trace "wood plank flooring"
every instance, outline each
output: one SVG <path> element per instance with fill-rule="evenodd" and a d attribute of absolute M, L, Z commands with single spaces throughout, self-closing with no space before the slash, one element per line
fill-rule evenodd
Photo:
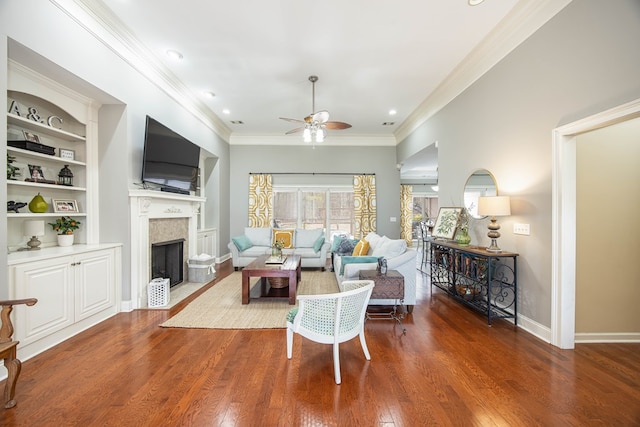
<path fill-rule="evenodd" d="M 357 339 L 341 345 L 342 385 L 334 384 L 331 346 L 316 344 L 295 336 L 293 360 L 286 359 L 285 330 L 226 330 L 162 329 L 158 325 L 185 306 L 186 302 L 168 310 L 140 310 L 120 314 L 25 362 L 16 392 L 17 407 L 0 411 L 0 426 L 435 426 L 640 426 L 640 344 L 580 344 L 573 350 L 560 350 L 499 319 L 489 328 L 484 318 L 429 287 L 419 272 L 419 301 L 413 313 L 405 319 L 406 336 L 393 321 L 371 321 L 366 324 L 367 340 L 372 359 L 366 362 Z M 233 271 L 229 264 L 217 267 L 219 279 Z"/>

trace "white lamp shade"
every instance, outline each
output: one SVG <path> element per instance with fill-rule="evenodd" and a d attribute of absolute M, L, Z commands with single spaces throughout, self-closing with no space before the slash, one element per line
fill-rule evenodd
<path fill-rule="evenodd" d="M 478 197 L 478 214 L 482 216 L 507 216 L 511 214 L 510 207 L 510 198 L 507 196 L 492 196 L 488 197 Z"/>
<path fill-rule="evenodd" d="M 26 220 L 23 225 L 23 231 L 25 236 L 41 236 L 45 234 L 45 225 L 43 220 Z"/>

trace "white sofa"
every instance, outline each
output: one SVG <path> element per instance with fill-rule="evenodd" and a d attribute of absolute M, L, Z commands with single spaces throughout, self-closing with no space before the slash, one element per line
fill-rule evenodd
<path fill-rule="evenodd" d="M 405 241 L 401 239 L 390 239 L 385 236 L 380 236 L 375 233 L 369 233 L 365 238 L 369 243 L 370 247 L 367 253 L 367 257 L 384 257 L 387 261 L 388 270 L 396 270 L 404 276 L 404 303 L 407 307 L 408 311 L 412 312 L 417 299 L 416 288 L 416 263 L 417 251 L 413 249 L 408 249 Z M 334 270 L 339 287 L 344 280 L 358 280 L 360 270 L 375 270 L 377 267 L 377 262 L 364 263 L 348 263 L 343 266 L 343 257 L 336 255 L 334 258 Z M 370 305 L 391 305 L 395 304 L 395 300 L 379 299 L 370 299 Z"/>
<path fill-rule="evenodd" d="M 244 231 L 244 235 L 232 239 L 228 246 L 232 254 L 233 265 L 236 270 L 246 266 L 261 255 L 270 254 L 273 240 L 273 228 L 256 228 L 246 227 Z M 301 266 L 304 268 L 320 268 L 324 271 L 327 261 L 327 256 L 330 244 L 322 240 L 324 233 L 322 229 L 307 230 L 305 229 L 295 229 L 293 235 L 293 248 L 287 248 L 283 249 L 283 255 L 290 255 L 292 254 L 301 256 Z M 241 245 L 248 240 L 250 245 Z M 238 243 L 243 250 L 240 250 Z"/>

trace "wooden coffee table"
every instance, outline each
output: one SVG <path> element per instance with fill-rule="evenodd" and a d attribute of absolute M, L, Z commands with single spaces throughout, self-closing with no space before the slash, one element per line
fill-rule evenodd
<path fill-rule="evenodd" d="M 295 304 L 297 285 L 301 278 L 301 257 L 294 255 L 288 255 L 283 264 L 266 264 L 265 262 L 269 259 L 269 255 L 264 255 L 259 257 L 248 265 L 242 269 L 242 304 L 249 304 L 250 300 L 250 277 L 261 277 L 261 297 L 270 297 L 268 296 L 283 297 L 282 292 L 277 292 L 269 293 L 266 291 L 268 286 L 268 278 L 273 277 L 288 279 L 288 295 L 284 293 L 284 297 L 288 296 L 290 306 Z M 287 291 L 283 287 L 283 291 Z"/>

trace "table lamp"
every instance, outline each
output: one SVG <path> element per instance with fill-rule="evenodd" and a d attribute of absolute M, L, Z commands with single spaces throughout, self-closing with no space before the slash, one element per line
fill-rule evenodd
<path fill-rule="evenodd" d="M 27 242 L 28 250 L 39 250 L 41 243 L 37 238 L 37 236 L 43 236 L 45 233 L 44 220 L 28 220 L 23 223 L 23 231 L 25 236 L 31 236 L 31 239 Z"/>
<path fill-rule="evenodd" d="M 507 216 L 511 214 L 510 207 L 510 198 L 507 196 L 489 196 L 485 197 L 479 197 L 478 202 L 478 214 L 482 216 L 490 216 L 490 222 L 488 226 L 489 231 L 487 235 L 491 240 L 491 244 L 486 250 L 490 252 L 499 252 L 503 251 L 497 246 L 497 240 L 500 236 L 499 230 L 500 226 L 496 220 L 496 216 Z"/>

